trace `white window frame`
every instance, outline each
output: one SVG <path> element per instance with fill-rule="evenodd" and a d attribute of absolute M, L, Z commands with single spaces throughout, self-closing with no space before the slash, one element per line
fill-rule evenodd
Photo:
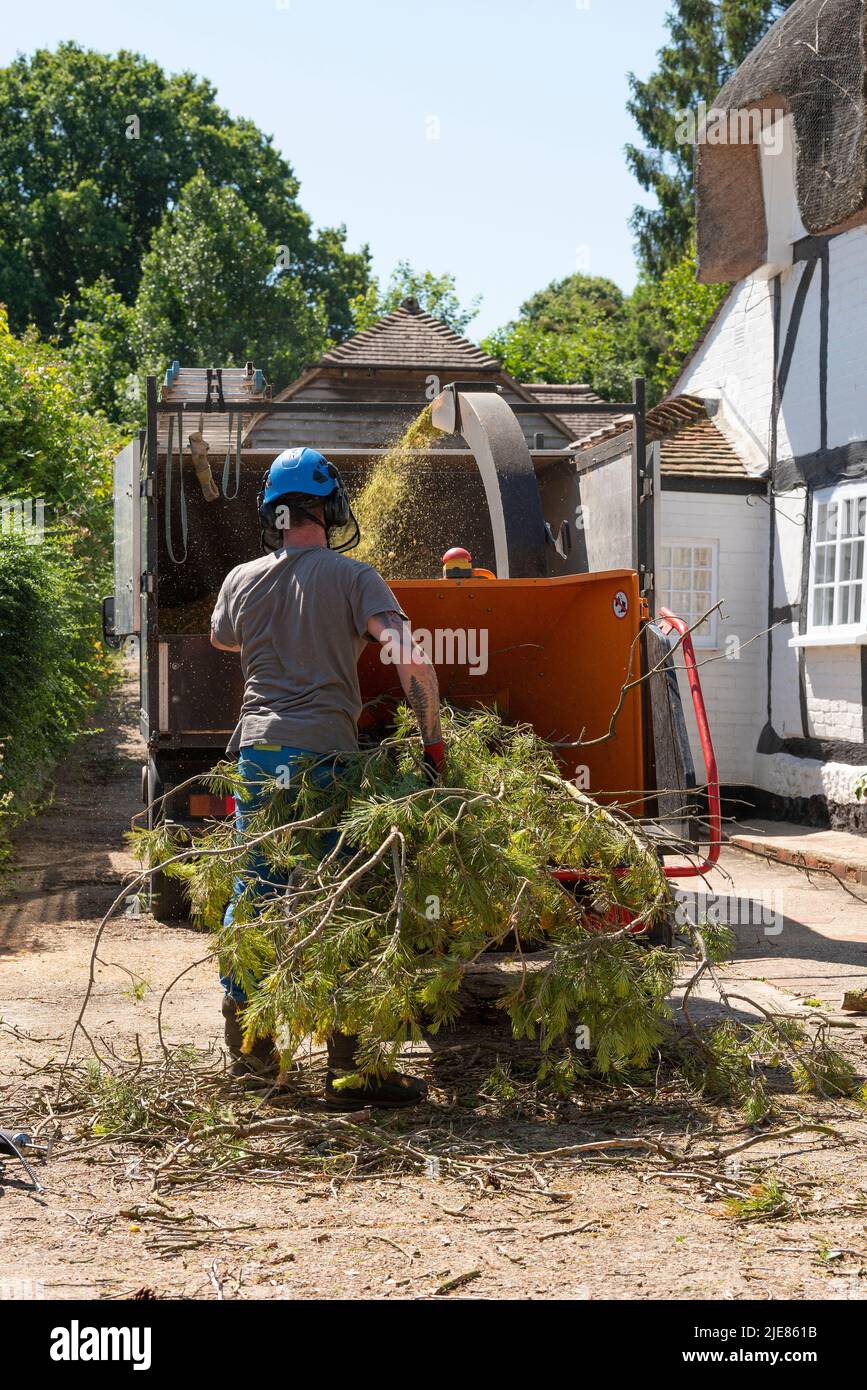
<path fill-rule="evenodd" d="M 849 644 L 862 644 L 867 638 L 867 534 L 864 538 L 861 569 L 861 616 L 856 622 L 847 623 L 815 624 L 814 619 L 817 561 L 817 519 L 819 506 L 860 498 L 867 499 L 867 479 L 820 488 L 813 495 L 809 552 L 809 579 L 807 597 L 807 632 L 799 639 L 793 639 L 792 645 Z M 832 586 L 834 612 L 836 617 L 842 586 L 853 581 L 841 581 L 840 572 L 841 540 L 839 536 L 835 540 L 835 572 Z"/>
<path fill-rule="evenodd" d="M 711 601 L 709 607 L 716 605 L 719 600 L 719 540 L 714 538 L 697 538 L 687 539 L 665 537 L 661 543 L 659 561 L 659 593 L 661 606 L 667 607 L 679 617 L 690 620 L 690 614 L 679 612 L 677 602 L 671 598 L 671 575 L 673 570 L 685 568 L 665 561 L 665 551 L 673 552 L 677 548 L 695 550 L 700 548 L 711 551 Z M 690 634 L 695 648 L 718 649 L 719 610 L 712 613 L 701 630 L 697 629 Z M 695 567 L 691 560 L 689 567 L 691 574 Z M 700 614 L 694 614 L 691 621 L 695 621 Z"/>

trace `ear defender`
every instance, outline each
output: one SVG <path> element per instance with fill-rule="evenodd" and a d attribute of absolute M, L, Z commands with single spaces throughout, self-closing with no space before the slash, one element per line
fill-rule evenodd
<path fill-rule="evenodd" d="M 341 553 L 353 548 L 359 543 L 360 535 L 357 521 L 353 513 L 348 493 L 337 468 L 317 454 L 313 456 L 320 461 L 314 464 L 311 479 L 317 490 L 313 492 L 294 492 L 278 493 L 275 481 L 275 468 L 285 459 L 282 455 L 263 476 L 262 489 L 257 496 L 257 506 L 263 549 L 273 551 L 282 547 L 282 531 L 278 524 L 278 512 L 281 506 L 294 505 L 296 510 L 304 513 L 303 502 L 323 505 L 323 524 L 327 536 L 332 529 L 342 530 L 352 526 L 353 530 L 348 540 L 332 548 Z M 291 468 L 296 469 L 300 460 L 294 456 L 312 452 L 311 450 L 292 451 Z M 284 460 L 280 482 L 287 479 L 287 466 Z M 325 484 L 330 485 L 326 492 Z"/>
<path fill-rule="evenodd" d="M 325 499 L 324 515 L 326 526 L 344 529 L 353 519 L 350 502 L 345 486 L 339 473 L 334 465 L 328 464 L 329 473 L 335 484 L 334 489 Z"/>

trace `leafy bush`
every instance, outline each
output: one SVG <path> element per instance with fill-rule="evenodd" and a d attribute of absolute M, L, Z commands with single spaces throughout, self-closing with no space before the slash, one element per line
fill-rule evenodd
<path fill-rule="evenodd" d="M 6 309 L 0 304 L 0 498 L 44 499 L 48 526 L 64 526 L 74 536 L 77 554 L 87 553 L 92 564 L 107 573 L 110 552 L 112 520 L 112 456 L 121 443 L 116 430 L 105 421 L 88 413 L 74 370 L 56 349 L 41 341 L 33 331 L 17 339 L 9 329 Z"/>
<path fill-rule="evenodd" d="M 34 806 L 44 792 L 53 766 L 81 730 L 95 698 L 108 686 L 114 669 L 101 643 L 99 625 L 99 584 L 86 560 L 75 556 L 70 538 L 49 533 L 42 544 L 29 544 L 21 533 L 0 532 L 0 751 L 0 846 L 7 830 Z"/>
<path fill-rule="evenodd" d="M 52 766 L 83 726 L 95 698 L 108 686 L 112 668 L 101 643 L 99 600 L 107 585 L 111 550 L 111 489 L 113 452 L 120 442 L 113 428 L 85 411 L 73 370 L 60 353 L 31 332 L 18 339 L 9 330 L 5 311 L 0 305 L 0 499 L 22 501 L 26 515 L 40 498 L 45 501 L 45 538 L 11 527 L 6 513 L 0 529 L 0 846 L 7 830 L 43 797 Z"/>

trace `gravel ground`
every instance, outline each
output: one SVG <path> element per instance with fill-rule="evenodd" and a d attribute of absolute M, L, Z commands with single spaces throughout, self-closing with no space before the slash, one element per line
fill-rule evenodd
<path fill-rule="evenodd" d="M 413 1115 L 371 1120 L 381 1139 L 416 1149 L 415 1172 L 363 1161 L 354 1176 L 320 1161 L 332 1121 L 317 1109 L 322 1057 L 312 1054 L 290 1092 L 270 1099 L 260 1113 L 279 1117 L 298 1113 L 321 1124 L 296 1164 L 271 1145 L 268 1158 L 239 1175 L 153 1183 L 167 1146 L 96 1137 L 87 1117 L 65 1114 L 49 1161 L 35 1168 L 46 1190 L 35 1194 L 14 1159 L 0 1166 L 0 1248 L 15 1254 L 0 1274 L 0 1294 L 127 1299 L 143 1289 L 158 1297 L 202 1298 L 853 1299 L 867 1298 L 867 1158 L 864 1110 L 778 1090 L 776 1115 L 764 1128 L 750 1129 L 739 1114 L 701 1102 L 663 1076 L 646 1089 L 600 1090 L 554 1106 L 536 1102 L 531 1085 L 518 1083 L 514 1095 L 493 1095 L 488 1079 L 499 1057 L 520 1066 L 520 1055 L 494 1020 L 477 1020 L 406 1061 L 432 1081 L 431 1102 Z M 3 992 L 0 1013 L 0 1081 L 5 1125 L 18 1127 L 46 1115 L 85 986 L 96 927 L 133 865 L 122 836 L 140 805 L 135 691 L 125 688 L 102 733 L 86 739 L 60 774 L 55 803 L 17 836 L 15 874 L 0 905 Z M 808 1014 L 821 1005 L 833 1025 L 846 1023 L 838 1008 L 843 990 L 867 984 L 867 889 L 855 891 L 729 850 L 712 886 L 738 903 L 738 956 L 726 973 L 728 988 L 765 1006 Z M 164 927 L 146 916 L 123 916 L 110 925 L 102 945 L 86 1028 L 103 1057 L 158 1059 L 157 1006 L 166 985 L 187 970 L 165 1002 L 162 1021 L 166 1045 L 191 1044 L 218 1071 L 222 1063 L 218 990 L 205 939 L 193 929 Z M 786 1209 L 749 1221 L 727 1208 L 724 1194 L 774 1179 L 780 1184 Z M 834 1040 L 864 1072 L 867 1018 L 833 1028 Z M 451 1135 L 463 1168 L 424 1161 L 425 1149 Z M 700 1156 L 761 1136 L 763 1142 L 710 1168 Z M 249 1105 L 230 1080 L 210 1081 L 222 1108 Z M 801 1122 L 830 1125 L 833 1135 L 806 1130 L 779 1140 L 768 1136 Z M 562 1149 L 626 1138 L 632 1147 L 563 1154 Z M 696 1011 L 719 1012 L 719 1002 L 704 991 Z M 653 1146 L 659 1142 L 680 1161 L 668 1161 Z M 83 1036 L 75 1056 L 86 1058 L 90 1047 Z"/>

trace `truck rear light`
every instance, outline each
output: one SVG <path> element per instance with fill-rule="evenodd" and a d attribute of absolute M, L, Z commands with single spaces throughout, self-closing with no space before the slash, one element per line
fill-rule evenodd
<path fill-rule="evenodd" d="M 208 818 L 222 818 L 234 815 L 235 811 L 235 798 L 231 796 L 223 796 L 208 794 L 191 794 L 189 798 L 189 815 L 191 819 Z"/>

